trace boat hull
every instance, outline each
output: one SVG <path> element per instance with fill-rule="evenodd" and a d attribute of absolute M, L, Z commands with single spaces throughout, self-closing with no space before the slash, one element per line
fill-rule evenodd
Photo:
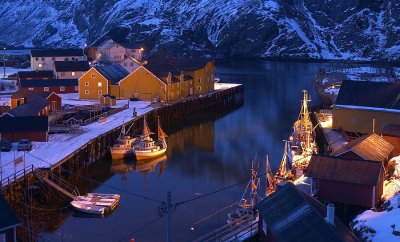
<path fill-rule="evenodd" d="M 149 159 L 154 158 L 159 156 L 164 155 L 167 149 L 168 148 L 162 148 L 164 149 L 160 149 L 155 151 L 148 150 L 150 151 L 144 150 L 136 150 L 136 159 L 139 160 Z"/>
<path fill-rule="evenodd" d="M 132 150 L 111 150 L 111 155 L 113 160 L 118 160 L 126 158 L 131 158 L 135 156 L 135 152 L 132 148 Z"/>

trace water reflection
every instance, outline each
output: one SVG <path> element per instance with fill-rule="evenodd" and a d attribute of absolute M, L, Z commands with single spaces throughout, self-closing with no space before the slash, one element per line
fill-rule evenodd
<path fill-rule="evenodd" d="M 138 160 L 125 160 L 121 159 L 119 160 L 112 160 L 112 164 L 111 167 L 110 172 L 113 173 L 125 174 L 133 172 L 137 172 L 144 176 L 146 176 L 155 172 L 157 165 L 159 168 L 157 173 L 159 177 L 161 176 L 166 167 L 167 161 L 167 155 L 164 154 L 164 155 L 157 157 L 149 159 L 142 160 L 136 161 Z M 123 179 L 127 179 L 127 176 L 123 176 Z"/>

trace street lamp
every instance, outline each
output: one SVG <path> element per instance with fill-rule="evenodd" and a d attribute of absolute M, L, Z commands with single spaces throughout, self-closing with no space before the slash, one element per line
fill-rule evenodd
<path fill-rule="evenodd" d="M 86 42 L 85 44 L 84 42 L 83 49 L 83 57 L 85 57 L 85 50 L 87 46 Z"/>

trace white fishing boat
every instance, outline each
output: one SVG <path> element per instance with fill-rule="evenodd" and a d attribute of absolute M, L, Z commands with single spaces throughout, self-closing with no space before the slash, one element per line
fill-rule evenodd
<path fill-rule="evenodd" d="M 87 202 L 78 200 L 75 200 L 70 203 L 76 210 L 77 210 L 84 213 L 88 213 L 92 214 L 103 215 L 105 212 L 107 207 L 94 205 L 92 204 L 88 204 Z"/>
<path fill-rule="evenodd" d="M 167 136 L 163 130 L 161 128 L 159 120 L 158 121 L 158 139 L 159 140 L 155 141 L 149 135 L 154 134 L 149 128 L 146 121 L 146 119 L 144 116 L 143 130 L 142 134 L 138 137 L 134 143 L 134 148 L 137 160 L 148 159 L 160 156 L 166 153 L 167 147 L 166 141 L 165 139 Z"/>
<path fill-rule="evenodd" d="M 116 142 L 110 149 L 111 155 L 113 160 L 115 160 L 133 157 L 135 156 L 135 151 L 133 147 L 133 144 L 135 140 L 135 138 L 133 138 L 128 135 L 126 135 L 125 126 L 123 123 L 120 136 L 116 141 Z"/>

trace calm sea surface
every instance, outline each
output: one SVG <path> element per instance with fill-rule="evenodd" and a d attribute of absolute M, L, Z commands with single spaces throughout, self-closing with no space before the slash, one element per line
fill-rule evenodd
<path fill-rule="evenodd" d="M 264 171 L 265 155 L 269 155 L 270 161 L 273 169 L 277 168 L 283 151 L 283 140 L 288 136 L 292 123 L 298 116 L 303 89 L 309 90 L 314 103 L 318 102 L 313 90 L 311 80 L 315 73 L 327 64 L 315 63 L 255 61 L 234 61 L 217 63 L 217 75 L 223 82 L 242 83 L 245 87 L 245 105 L 215 121 L 210 121 L 181 129 L 174 133 L 169 133 L 167 160 L 155 160 L 148 163 L 131 163 L 113 162 L 107 159 L 98 161 L 94 167 L 92 178 L 101 177 L 105 185 L 96 186 L 93 192 L 114 193 L 122 194 L 119 207 L 105 218 L 93 218 L 83 217 L 71 210 L 61 224 L 53 231 L 42 234 L 51 241 L 129 241 L 132 237 L 137 241 L 166 241 L 167 220 L 165 216 L 134 234 L 133 233 L 159 216 L 160 203 L 140 198 L 130 193 L 142 194 L 156 200 L 165 201 L 168 191 L 172 191 L 172 202 L 177 203 L 248 179 L 250 175 L 251 160 L 255 159 L 263 164 L 260 173 Z M 240 200 L 246 185 L 245 183 L 200 199 L 177 206 L 173 215 L 173 241 L 190 241 L 226 223 L 226 215 L 229 209 L 197 224 L 195 232 L 189 230 L 194 224 L 218 210 Z M 127 193 L 111 189 L 110 186 L 127 191 Z M 165 127 L 167 133 L 174 128 Z"/>

